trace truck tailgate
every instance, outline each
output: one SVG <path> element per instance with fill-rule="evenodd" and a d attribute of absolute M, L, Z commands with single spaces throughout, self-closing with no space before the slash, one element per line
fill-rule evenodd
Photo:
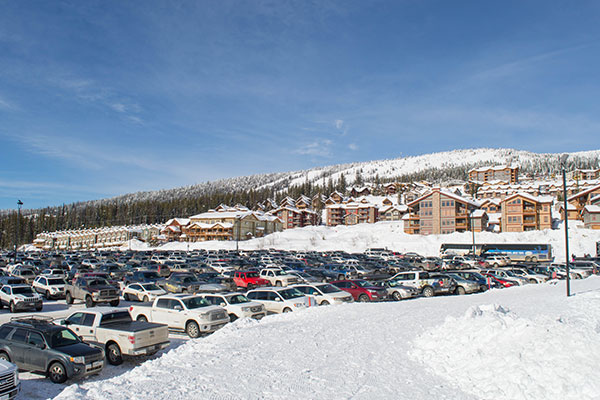
<path fill-rule="evenodd" d="M 133 345 L 134 349 L 142 348 L 152 346 L 158 344 L 164 343 L 169 341 L 168 336 L 169 334 L 167 325 L 157 324 L 150 324 L 154 326 L 147 329 L 143 329 L 137 330 L 133 333 L 134 341 Z"/>

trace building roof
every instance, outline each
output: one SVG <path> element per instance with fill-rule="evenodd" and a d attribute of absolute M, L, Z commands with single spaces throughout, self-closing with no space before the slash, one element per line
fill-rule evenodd
<path fill-rule="evenodd" d="M 432 195 L 435 191 L 439 190 L 440 193 L 453 199 L 460 202 L 466 203 L 475 207 L 480 207 L 480 203 L 474 200 L 468 199 L 458 195 L 448 190 L 441 188 L 435 188 L 424 195 L 409 203 L 408 202 L 408 206 L 411 207 L 422 200 Z"/>
<path fill-rule="evenodd" d="M 586 205 L 583 209 L 584 213 L 585 212 L 596 214 L 599 214 L 600 212 L 600 206 L 596 205 Z"/>
<path fill-rule="evenodd" d="M 551 203 L 554 201 L 554 197 L 550 196 L 534 196 L 524 192 L 518 192 L 509 196 L 504 199 L 505 202 L 513 198 L 518 197 L 522 197 L 534 202 L 541 203 Z"/>
<path fill-rule="evenodd" d="M 567 198 L 569 199 L 566 200 L 570 201 L 575 199 L 581 196 L 586 195 L 596 190 L 600 189 L 600 184 L 598 185 L 597 185 L 582 191 L 575 194 Z"/>
<path fill-rule="evenodd" d="M 489 166 L 476 168 L 469 170 L 469 173 L 474 172 L 484 172 L 492 170 L 493 171 L 501 171 L 507 169 L 513 169 L 520 168 L 516 165 L 513 165 L 509 166 L 505 165 L 501 165 L 499 166 Z"/>

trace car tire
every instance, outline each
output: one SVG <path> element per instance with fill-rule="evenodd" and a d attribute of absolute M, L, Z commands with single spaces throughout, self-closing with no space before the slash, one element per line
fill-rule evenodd
<path fill-rule="evenodd" d="M 123 296 L 124 300 L 127 301 L 131 301 L 131 299 L 128 293 L 124 293 Z"/>
<path fill-rule="evenodd" d="M 9 356 L 6 352 L 0 352 L 0 360 L 5 360 L 3 361 L 11 362 L 11 360 Z"/>
<path fill-rule="evenodd" d="M 285 313 L 293 312 L 292 311 L 289 307 L 285 307 L 287 308 L 284 308 L 282 312 Z"/>
<path fill-rule="evenodd" d="M 536 284 L 538 283 L 537 280 L 536 280 L 532 278 L 533 279 L 529 279 L 529 283 L 532 284 Z"/>
<path fill-rule="evenodd" d="M 45 292 L 45 298 L 48 300 L 52 299 L 51 298 L 50 292 L 47 289 Z"/>
<path fill-rule="evenodd" d="M 142 315 L 138 316 L 136 320 L 140 322 L 148 322 L 148 320 L 146 316 Z"/>
<path fill-rule="evenodd" d="M 70 292 L 66 292 L 65 298 L 66 304 L 73 304 L 73 298 Z"/>
<path fill-rule="evenodd" d="M 92 297 L 88 295 L 85 299 L 85 304 L 86 308 L 91 308 L 95 306 L 95 302 L 93 301 Z"/>
<path fill-rule="evenodd" d="M 345 275 L 341 274 L 339 275 L 338 276 L 338 280 L 343 280 L 345 279 Z"/>
<path fill-rule="evenodd" d="M 358 301 L 361 302 L 369 302 L 370 300 L 368 296 L 369 295 L 363 294 L 362 294 L 358 297 Z"/>
<path fill-rule="evenodd" d="M 36 306 L 35 310 L 38 312 L 42 311 L 43 307 L 43 305 L 38 305 L 40 306 Z"/>
<path fill-rule="evenodd" d="M 115 300 L 114 300 L 109 303 L 111 305 L 109 306 L 116 307 L 119 305 L 120 301 L 119 299 Z"/>
<path fill-rule="evenodd" d="M 423 290 L 423 295 L 426 297 L 431 297 L 435 295 L 433 288 L 430 286 L 426 286 Z"/>
<path fill-rule="evenodd" d="M 147 295 L 146 294 L 143 298 L 143 302 L 146 303 L 150 301 Z"/>
<path fill-rule="evenodd" d="M 106 357 L 109 364 L 114 365 L 119 365 L 123 363 L 123 359 L 122 355 L 121 350 L 117 344 L 113 342 L 109 344 L 106 348 Z"/>
<path fill-rule="evenodd" d="M 254 285 L 252 284 L 248 284 L 247 286 L 247 290 L 251 290 L 254 289 Z"/>
<path fill-rule="evenodd" d="M 186 331 L 187 335 L 191 338 L 197 338 L 200 336 L 200 332 L 198 324 L 194 321 L 189 321 L 186 325 Z"/>
<path fill-rule="evenodd" d="M 465 295 L 466 293 L 465 289 L 461 286 L 457 286 L 456 290 L 455 291 L 456 294 L 459 295 Z"/>
<path fill-rule="evenodd" d="M 397 291 L 396 291 L 392 293 L 392 296 L 393 300 L 397 301 L 401 301 L 403 298 L 401 294 Z"/>
<path fill-rule="evenodd" d="M 230 322 L 233 322 L 239 318 L 234 314 L 229 314 Z"/>
<path fill-rule="evenodd" d="M 280 287 L 282 287 L 282 282 L 280 281 L 276 281 L 275 286 Z"/>
<path fill-rule="evenodd" d="M 539 259 L 535 256 L 532 256 L 531 258 L 531 262 L 536 263 L 538 260 Z"/>
<path fill-rule="evenodd" d="M 320 304 L 322 306 L 330 305 L 330 304 L 327 300 L 323 300 Z"/>
<path fill-rule="evenodd" d="M 9 305 L 9 309 L 11 313 L 16 313 L 17 311 L 16 307 L 14 303 L 14 302 L 11 301 Z"/>
<path fill-rule="evenodd" d="M 48 376 L 51 381 L 58 384 L 63 383 L 67 380 L 67 375 L 65 367 L 59 362 L 54 362 L 49 365 L 48 371 Z"/>

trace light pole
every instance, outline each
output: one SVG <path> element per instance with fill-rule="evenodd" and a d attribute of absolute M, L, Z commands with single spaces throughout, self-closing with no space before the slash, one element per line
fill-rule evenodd
<path fill-rule="evenodd" d="M 568 211 L 567 192 L 566 169 L 566 162 L 569 154 L 563 154 L 560 158 L 563 180 L 563 198 L 564 216 L 565 238 L 565 249 L 566 271 L 566 283 L 567 297 L 571 296 L 570 295 L 570 276 L 569 253 L 568 230 Z"/>
<path fill-rule="evenodd" d="M 21 207 L 24 203 L 20 200 L 17 201 L 18 210 L 16 227 L 15 234 L 14 256 L 14 262 L 16 265 L 17 259 L 18 239 L 19 235 L 20 221 L 20 213 Z"/>
<path fill-rule="evenodd" d="M 239 249 L 240 230 L 240 216 L 236 216 L 235 219 L 236 224 L 237 226 L 236 245 L 236 253 L 238 253 Z"/>

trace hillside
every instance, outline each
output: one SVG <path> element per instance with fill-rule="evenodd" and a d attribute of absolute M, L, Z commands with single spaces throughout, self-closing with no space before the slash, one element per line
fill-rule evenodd
<path fill-rule="evenodd" d="M 266 189 L 271 189 L 275 192 L 304 184 L 308 182 L 315 186 L 324 186 L 330 181 L 337 182 L 343 175 L 347 184 L 354 184 L 358 175 L 365 182 L 374 181 L 378 178 L 383 181 L 394 180 L 409 180 L 413 177 L 433 180 L 437 177 L 452 179 L 465 178 L 468 170 L 482 165 L 517 164 L 521 166 L 522 173 L 540 175 L 552 174 L 559 171 L 558 154 L 543 154 L 511 149 L 499 149 L 479 148 L 442 152 L 410 157 L 319 167 L 298 171 L 245 176 L 208 182 L 177 188 L 128 194 L 109 199 L 95 201 L 79 204 L 86 205 L 97 205 L 108 202 L 121 204 L 143 201 L 160 201 L 195 197 L 221 191 L 230 192 Z M 586 168 L 598 166 L 600 162 L 600 150 L 570 153 L 569 164 L 571 168 Z M 423 173 L 422 177 L 414 176 L 419 173 Z"/>

